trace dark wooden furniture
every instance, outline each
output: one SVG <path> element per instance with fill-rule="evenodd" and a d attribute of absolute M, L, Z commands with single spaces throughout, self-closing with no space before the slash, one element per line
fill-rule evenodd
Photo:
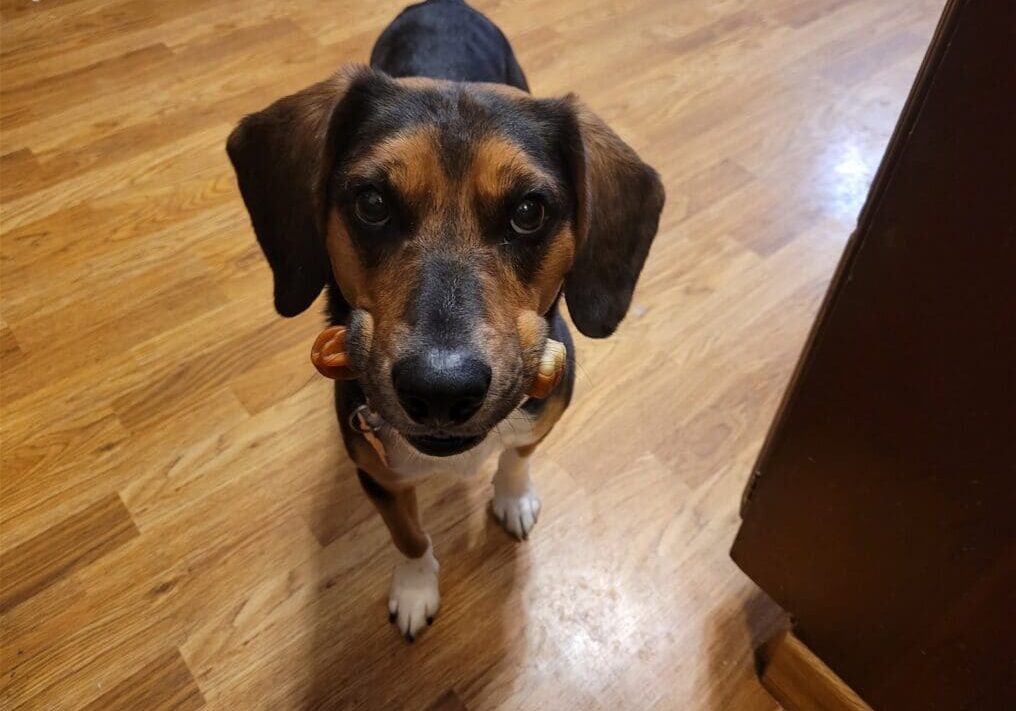
<path fill-rule="evenodd" d="M 731 554 L 739 566 L 793 616 L 795 634 L 872 707 L 879 710 L 1016 709 L 1016 271 L 1016 4 L 1008 0 L 958 0 L 949 2 L 800 363 L 746 490 L 740 530 Z"/>

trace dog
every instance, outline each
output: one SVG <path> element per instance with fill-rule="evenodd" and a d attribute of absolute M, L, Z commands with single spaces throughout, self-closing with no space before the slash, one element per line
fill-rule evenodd
<path fill-rule="evenodd" d="M 493 452 L 501 452 L 493 483 L 493 513 L 510 535 L 526 540 L 539 516 L 541 504 L 529 476 L 530 457 L 570 404 L 574 382 L 574 346 L 559 307 L 563 295 L 574 325 L 589 338 L 609 337 L 624 317 L 655 234 L 666 196 L 658 174 L 576 97 L 535 99 L 506 37 L 490 20 L 460 0 L 430 0 L 406 8 L 379 36 L 367 66 L 344 66 L 329 78 L 243 118 L 228 138 L 227 148 L 256 237 L 273 273 L 275 308 L 284 317 L 302 313 L 326 289 L 330 324 L 347 326 L 347 349 L 360 377 L 335 384 L 335 403 L 343 439 L 363 489 L 385 522 L 399 554 L 388 598 L 389 619 L 410 642 L 431 622 L 439 607 L 439 565 L 420 520 L 414 486 L 436 473 L 472 475 Z M 526 398 L 548 338 L 565 345 L 565 374 L 547 398 Z"/>

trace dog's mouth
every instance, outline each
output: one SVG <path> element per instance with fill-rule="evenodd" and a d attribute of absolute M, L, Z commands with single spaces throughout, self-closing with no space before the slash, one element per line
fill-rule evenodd
<path fill-rule="evenodd" d="M 404 435 L 405 439 L 417 450 L 426 455 L 438 457 L 447 457 L 464 452 L 474 447 L 484 439 L 484 435 L 468 436 L 460 436 L 436 434 L 428 435 Z"/>

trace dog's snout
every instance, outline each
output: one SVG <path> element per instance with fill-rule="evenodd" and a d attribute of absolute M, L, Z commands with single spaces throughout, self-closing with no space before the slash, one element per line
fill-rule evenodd
<path fill-rule="evenodd" d="M 431 349 L 420 354 L 401 359 L 395 365 L 392 372 L 393 382 L 400 403 L 410 418 L 419 423 L 434 426 L 463 424 L 471 418 L 482 406 L 491 382 L 491 369 L 485 362 L 466 350 Z"/>

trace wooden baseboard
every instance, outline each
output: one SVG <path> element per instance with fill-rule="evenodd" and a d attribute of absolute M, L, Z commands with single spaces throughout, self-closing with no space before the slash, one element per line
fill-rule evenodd
<path fill-rule="evenodd" d="M 791 632 L 782 631 L 764 644 L 759 650 L 760 678 L 763 685 L 772 696 L 788 711 L 873 711 L 867 704 Z"/>

